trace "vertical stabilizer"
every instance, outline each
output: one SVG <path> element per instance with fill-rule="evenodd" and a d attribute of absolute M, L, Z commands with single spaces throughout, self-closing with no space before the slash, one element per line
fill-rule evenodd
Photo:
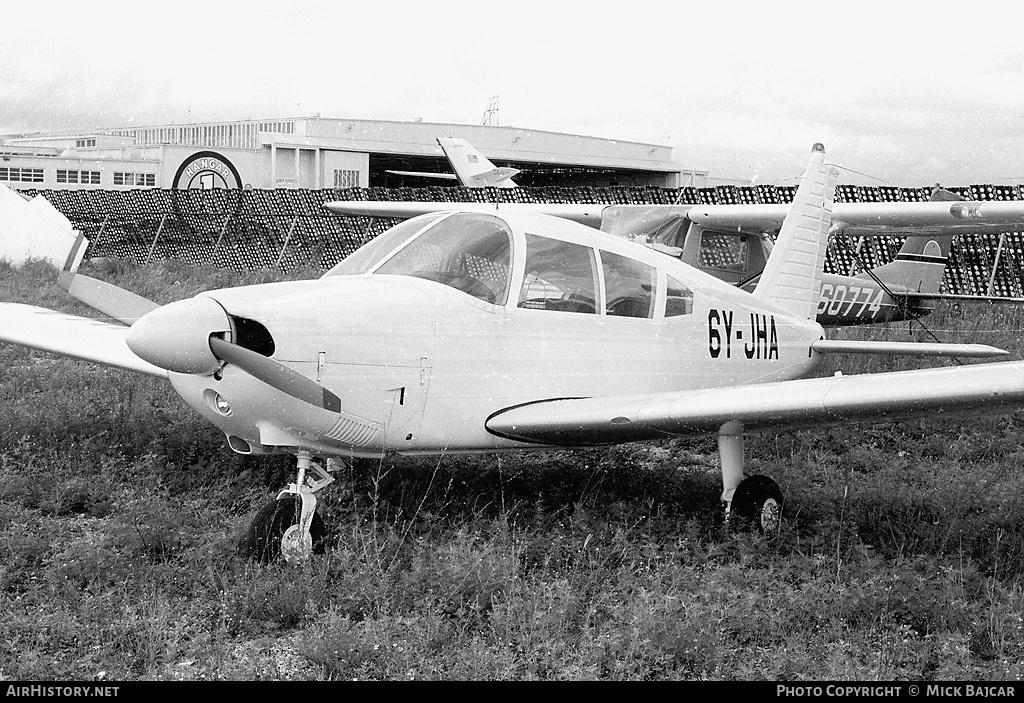
<path fill-rule="evenodd" d="M 466 187 L 478 188 L 483 187 L 514 188 L 519 186 L 511 179 L 520 172 L 517 168 L 497 167 L 484 156 L 466 140 L 457 138 L 437 138 L 438 142 L 444 152 L 461 184 Z"/>
<path fill-rule="evenodd" d="M 753 295 L 800 317 L 814 319 L 820 296 L 821 282 L 831 223 L 831 214 L 838 175 L 836 170 L 824 164 L 824 147 L 820 144 L 814 144 L 812 155 L 771 254 Z"/>

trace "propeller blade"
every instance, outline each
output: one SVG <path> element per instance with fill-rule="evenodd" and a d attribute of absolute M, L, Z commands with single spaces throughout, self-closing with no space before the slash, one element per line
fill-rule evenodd
<path fill-rule="evenodd" d="M 280 391 L 298 399 L 332 412 L 341 412 L 341 399 L 327 389 L 306 377 L 265 356 L 212 335 L 209 340 L 212 351 L 219 359 L 236 366 L 263 382 Z"/>
<path fill-rule="evenodd" d="M 88 241 L 83 233 L 78 233 L 77 239 L 68 255 L 63 268 L 58 277 L 58 284 L 73 297 L 108 316 L 129 326 L 148 313 L 160 307 L 160 305 L 134 293 L 107 282 L 77 273 L 78 268 L 88 246 Z"/>
<path fill-rule="evenodd" d="M 99 311 L 129 326 L 149 312 L 157 309 L 160 305 L 132 292 L 102 280 L 71 272 L 61 272 L 58 282 L 71 296 Z"/>

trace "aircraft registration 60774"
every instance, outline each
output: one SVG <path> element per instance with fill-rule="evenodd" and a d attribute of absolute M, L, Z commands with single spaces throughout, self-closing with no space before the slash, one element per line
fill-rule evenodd
<path fill-rule="evenodd" d="M 68 243 L 68 264 L 60 280 L 69 293 L 122 324 L 109 323 L 11 303 L 0 304 L 0 340 L 166 378 L 186 403 L 226 434 L 228 447 L 243 454 L 286 453 L 297 459 L 297 479 L 255 517 L 247 539 L 254 556 L 302 561 L 310 555 L 319 528 L 314 494 L 330 482 L 334 462 L 389 453 L 502 452 L 649 440 L 705 432 L 718 434 L 726 515 L 754 519 L 766 530 L 777 526 L 783 496 L 768 476 L 743 477 L 743 433 L 862 420 L 896 419 L 943 411 L 998 411 L 1018 407 L 1024 399 L 1024 362 L 1010 362 L 855 376 L 808 378 L 826 353 L 928 354 L 987 357 L 1006 353 L 983 345 L 827 341 L 817 313 L 836 177 L 818 144 L 755 290 L 746 291 L 651 248 L 566 219 L 528 212 L 447 211 L 410 218 L 372 240 L 318 279 L 213 290 L 162 306 L 74 270 L 84 239 Z"/>

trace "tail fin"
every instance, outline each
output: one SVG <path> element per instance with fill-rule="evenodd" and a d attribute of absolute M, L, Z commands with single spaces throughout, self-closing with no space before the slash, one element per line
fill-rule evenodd
<path fill-rule="evenodd" d="M 754 296 L 803 318 L 815 319 L 820 295 L 821 282 L 831 223 L 831 215 L 838 172 L 824 163 L 824 146 L 815 143 L 808 165 L 765 268 L 753 293 Z"/>
<path fill-rule="evenodd" d="M 910 234 L 907 238 L 893 261 L 872 270 L 875 276 L 895 292 L 901 291 L 930 294 L 939 292 L 952 244 L 953 234 Z M 958 195 L 936 187 L 929 198 L 931 202 L 963 200 Z"/>
<path fill-rule="evenodd" d="M 437 140 L 449 161 L 461 184 L 466 187 L 483 187 L 514 188 L 519 186 L 511 179 L 520 172 L 517 168 L 498 168 L 464 139 L 454 138 L 438 138 Z"/>

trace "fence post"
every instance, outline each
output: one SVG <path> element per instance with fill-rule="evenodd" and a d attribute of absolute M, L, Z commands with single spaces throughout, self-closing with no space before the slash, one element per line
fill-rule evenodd
<path fill-rule="evenodd" d="M 155 247 L 157 241 L 162 231 L 168 215 L 164 214 L 161 219 L 160 224 L 149 249 L 146 259 L 143 265 L 147 265 L 150 263 Z"/>
<path fill-rule="evenodd" d="M 219 236 L 212 250 L 207 264 L 212 264 L 221 244 L 226 232 L 227 227 L 231 219 L 232 215 L 228 214 L 220 230 Z"/>
<path fill-rule="evenodd" d="M 280 251 L 276 266 L 280 269 L 284 254 L 299 218 L 295 216 L 289 228 L 284 242 Z"/>
<path fill-rule="evenodd" d="M 95 252 L 97 246 L 105 231 L 107 225 L 110 219 L 110 215 L 106 215 L 101 225 L 100 229 L 95 238 L 92 240 L 90 245 Z"/>
<path fill-rule="evenodd" d="M 996 276 L 1005 241 L 1006 233 L 1002 233 L 1000 236 L 996 254 L 989 279 L 987 291 L 987 296 L 992 296 L 994 289 L 994 283 Z"/>

